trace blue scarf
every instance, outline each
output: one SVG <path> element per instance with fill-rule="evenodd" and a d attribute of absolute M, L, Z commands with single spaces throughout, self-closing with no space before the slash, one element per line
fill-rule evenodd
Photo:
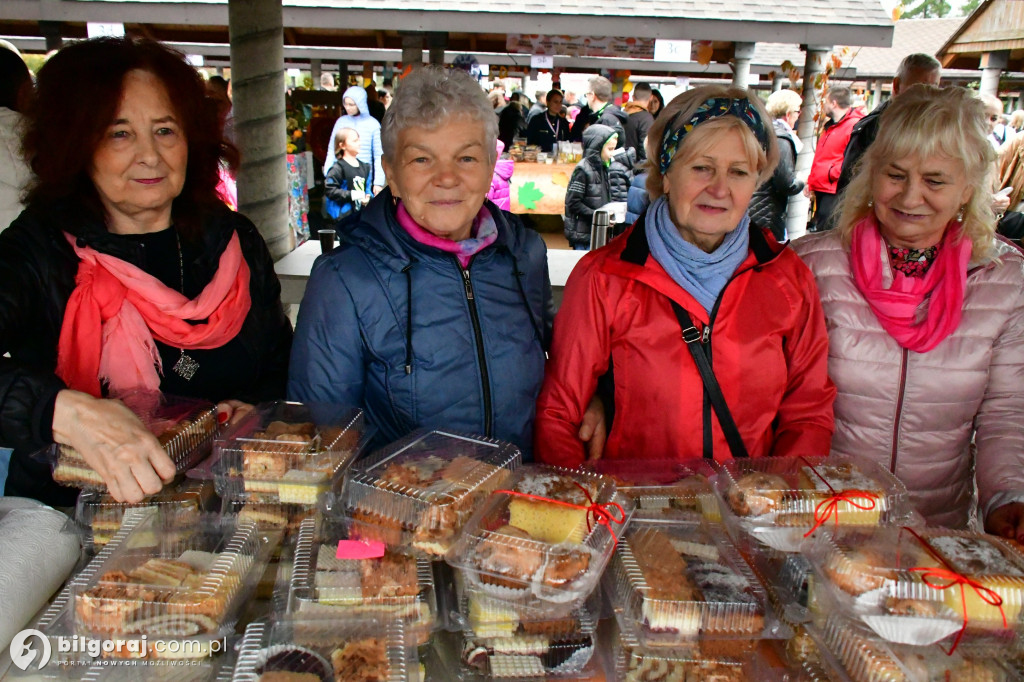
<path fill-rule="evenodd" d="M 716 300 L 730 278 L 747 256 L 749 247 L 749 216 L 745 213 L 737 227 L 726 235 L 724 240 L 714 252 L 708 253 L 683 239 L 671 218 L 667 197 L 663 195 L 652 203 L 646 215 L 648 245 L 652 255 L 674 281 L 693 296 L 710 315 Z"/>

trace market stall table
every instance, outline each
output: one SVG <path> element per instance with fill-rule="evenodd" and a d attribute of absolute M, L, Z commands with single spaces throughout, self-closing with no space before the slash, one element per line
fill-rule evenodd
<path fill-rule="evenodd" d="M 284 304 L 297 304 L 301 302 L 314 261 L 322 253 L 319 241 L 311 240 L 304 243 L 276 263 L 275 270 L 281 282 L 282 290 L 282 300 Z M 547 254 L 549 277 L 553 288 L 557 291 L 564 287 L 569 274 L 586 252 L 563 249 L 548 249 Z"/>
<path fill-rule="evenodd" d="M 521 214 L 563 215 L 564 210 L 565 195 L 575 164 L 519 162 L 515 162 L 514 170 L 510 183 L 511 212 Z"/>

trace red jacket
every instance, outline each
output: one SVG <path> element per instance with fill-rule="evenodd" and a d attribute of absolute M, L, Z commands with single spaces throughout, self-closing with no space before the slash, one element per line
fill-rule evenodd
<path fill-rule="evenodd" d="M 534 449 L 539 461 L 575 467 L 584 460 L 584 448 L 576 435 L 584 412 L 601 376 L 614 366 L 614 418 L 603 457 L 657 459 L 702 457 L 705 438 L 709 439 L 715 460 L 728 460 L 731 454 L 719 425 L 703 395 L 702 381 L 671 307 L 670 297 L 686 310 L 700 331 L 710 324 L 707 312 L 650 255 L 643 217 L 621 237 L 584 257 L 571 274 L 555 324 L 553 345 L 537 407 Z M 714 370 L 750 456 L 828 454 L 832 435 L 835 389 L 827 375 L 828 342 L 824 315 L 812 273 L 789 248 L 752 226 L 750 253 L 721 295 L 709 334 Z"/>
<path fill-rule="evenodd" d="M 841 173 L 845 151 L 850 139 L 852 128 L 866 114 L 859 108 L 851 108 L 839 121 L 825 127 L 818 139 L 813 161 L 806 185 L 813 191 L 834 194 L 837 190 L 837 184 Z"/>

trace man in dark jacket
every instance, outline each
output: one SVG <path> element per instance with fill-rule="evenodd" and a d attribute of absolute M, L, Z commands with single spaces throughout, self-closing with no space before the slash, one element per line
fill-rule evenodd
<path fill-rule="evenodd" d="M 903 59 L 892 82 L 892 98 L 878 106 L 854 125 L 843 157 L 841 173 L 837 185 L 837 190 L 840 194 L 852 179 L 857 163 L 867 149 L 873 142 L 877 134 L 880 119 L 890 102 L 902 91 L 917 83 L 939 85 L 941 74 L 941 63 L 930 54 L 914 53 Z"/>
<path fill-rule="evenodd" d="M 562 95 L 560 91 L 553 89 L 547 93 L 544 99 L 548 108 L 530 119 L 527 125 L 527 145 L 538 145 L 543 152 L 557 152 L 557 142 L 568 140 L 569 134 L 569 124 L 562 110 Z"/>
<path fill-rule="evenodd" d="M 773 127 L 779 146 L 779 161 L 772 176 L 755 191 L 749 209 L 750 218 L 757 226 L 770 228 L 777 241 L 785 241 L 786 215 L 789 197 L 801 193 L 805 183 L 797 179 L 795 172 L 795 161 L 798 151 L 799 139 L 795 137 L 793 128 L 799 117 L 803 98 L 793 90 L 779 90 L 771 95 L 766 102 L 766 110 L 773 118 Z"/>
<path fill-rule="evenodd" d="M 622 147 L 625 136 L 625 126 L 628 121 L 628 116 L 625 112 L 612 102 L 613 96 L 612 83 L 606 78 L 599 76 L 595 76 L 588 81 L 589 89 L 585 97 L 587 106 L 580 111 L 573 126 L 570 139 L 574 141 L 582 141 L 583 133 L 589 125 L 598 124 L 610 127 L 618 136 L 618 145 Z"/>
<path fill-rule="evenodd" d="M 646 160 L 646 153 L 644 145 L 648 132 L 654 122 L 654 118 L 647 109 L 652 96 L 652 89 L 648 83 L 642 82 L 635 85 L 633 89 L 632 100 L 624 105 L 623 110 L 629 116 L 625 128 L 625 137 L 623 146 L 628 149 L 635 149 L 638 161 Z"/>
<path fill-rule="evenodd" d="M 583 134 L 584 157 L 576 166 L 571 177 L 566 194 L 564 226 L 565 236 L 575 250 L 585 250 L 589 249 L 592 217 L 595 211 L 610 202 L 610 185 L 608 167 L 617 142 L 617 133 L 610 127 L 600 124 L 595 124 L 588 127 Z"/>

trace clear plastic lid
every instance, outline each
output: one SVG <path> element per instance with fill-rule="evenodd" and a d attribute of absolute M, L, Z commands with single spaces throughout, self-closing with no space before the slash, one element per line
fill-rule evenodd
<path fill-rule="evenodd" d="M 585 471 L 539 466 L 523 466 L 517 470 L 505 488 L 492 494 L 474 514 L 446 557 L 447 562 L 462 573 L 467 582 L 493 597 L 516 605 L 529 606 L 540 604 L 559 614 L 568 613 L 579 607 L 595 588 L 620 536 L 626 528 L 633 508 L 632 502 L 616 492 L 615 483 L 609 478 Z"/>
<path fill-rule="evenodd" d="M 693 458 L 680 460 L 601 459 L 583 464 L 584 468 L 609 477 L 615 481 L 619 492 L 635 500 L 637 518 L 644 517 L 678 516 L 684 519 L 687 512 L 701 514 L 710 520 L 719 520 L 720 515 L 711 479 L 717 472 L 717 467 L 713 460 Z"/>
<path fill-rule="evenodd" d="M 1003 540 L 986 534 L 929 529 L 879 528 L 871 529 L 846 529 L 817 536 L 807 552 L 816 569 L 812 599 L 818 611 L 826 612 L 832 604 L 861 619 L 880 637 L 893 642 L 918 645 L 932 644 L 953 637 L 959 642 L 966 635 L 970 639 L 1012 636 L 1012 631 L 1023 631 L 1021 608 L 1024 603 L 1024 556 Z"/>
<path fill-rule="evenodd" d="M 716 541 L 710 528 L 699 522 L 644 521 L 634 519 L 629 530 L 619 544 L 608 575 L 613 601 L 621 601 L 621 618 L 630 620 L 640 642 L 646 646 L 673 646 L 700 639 L 770 637 L 779 625 L 771 617 L 766 593 L 748 565 L 730 546 Z M 724 530 L 719 525 L 717 535 L 724 536 Z"/>
<path fill-rule="evenodd" d="M 427 641 L 438 620 L 432 569 L 427 559 L 390 551 L 374 540 L 363 540 L 344 520 L 319 518 L 303 520 L 296 543 L 295 556 L 289 593 L 288 612 L 298 618 L 338 621 L 367 616 L 382 620 L 397 619 L 404 621 L 407 635 L 419 644 Z"/>
<path fill-rule="evenodd" d="M 214 405 L 206 401 L 165 395 L 158 392 L 136 391 L 120 396 L 120 400 L 132 411 L 155 436 L 175 465 L 177 473 L 181 473 L 193 467 L 210 453 L 213 440 L 217 430 L 217 411 Z M 79 452 L 68 445 L 55 444 L 45 451 L 52 468 L 53 480 L 63 485 L 89 490 L 106 491 L 107 487 L 100 475 L 94 471 Z"/>
<path fill-rule="evenodd" d="M 254 524 L 222 525 L 215 518 L 202 520 L 191 534 L 163 534 L 158 523 L 159 515 L 152 510 L 133 510 L 125 518 L 121 531 L 72 582 L 71 597 L 76 632 L 94 638 L 112 637 L 130 639 L 145 636 L 152 657 L 202 657 L 212 654 L 211 643 L 230 632 L 245 596 L 257 582 L 273 543 Z M 181 651 L 180 644 L 163 646 L 158 643 L 179 642 L 192 641 L 190 652 Z"/>
<path fill-rule="evenodd" d="M 76 506 L 75 519 L 84 529 L 86 547 L 97 551 L 107 544 L 120 529 L 125 512 L 129 509 L 154 508 L 158 514 L 155 522 L 163 533 L 190 532 L 197 526 L 202 514 L 210 509 L 215 494 L 212 483 L 192 480 L 183 480 L 166 488 L 162 491 L 134 504 L 115 501 L 109 494 L 87 490 L 80 493 Z"/>
<path fill-rule="evenodd" d="M 569 614 L 553 616 L 541 609 L 522 608 L 491 596 L 467 583 L 461 576 L 456 575 L 458 609 L 451 623 L 472 638 L 482 639 L 511 638 L 519 637 L 528 639 L 542 637 L 551 640 L 576 640 L 582 637 L 594 635 L 598 616 L 601 608 L 600 592 L 596 591 L 582 606 Z"/>
<path fill-rule="evenodd" d="M 491 492 L 505 485 L 511 471 L 521 463 L 521 453 L 514 445 L 491 439 L 441 431 L 419 431 L 355 463 L 346 476 L 340 507 L 355 523 L 364 526 L 363 534 L 377 533 L 379 539 L 389 545 L 410 547 L 431 556 L 443 556 L 478 504 Z"/>
<path fill-rule="evenodd" d="M 415 647 L 407 646 L 402 620 L 396 620 L 385 623 L 361 620 L 350 622 L 338 621 L 280 619 L 272 624 L 260 621 L 248 625 L 240 648 L 232 682 L 257 682 L 261 680 L 284 680 L 288 679 L 331 682 L 375 681 L 380 682 L 420 682 L 423 677 Z M 284 673 L 293 673 L 295 677 L 287 677 Z"/>
<path fill-rule="evenodd" d="M 221 514 L 225 517 L 235 517 L 238 522 L 253 521 L 260 529 L 284 531 L 286 539 L 297 533 L 303 520 L 315 517 L 317 510 L 315 506 L 293 503 L 282 503 L 276 494 L 242 493 L 232 498 L 221 501 Z"/>
<path fill-rule="evenodd" d="M 951 654 L 939 645 L 915 646 L 887 642 L 859 623 L 837 614 L 831 614 L 823 627 L 824 641 L 854 682 L 904 682 L 960 680 L 1002 681 L 1012 679 L 1005 666 L 989 653 L 975 652 L 961 647 Z"/>
<path fill-rule="evenodd" d="M 277 498 L 278 502 L 314 506 L 366 446 L 368 438 L 362 410 L 329 404 L 277 401 L 258 405 L 242 420 L 216 440 L 210 464 L 193 472 L 191 476 L 200 478 L 212 476 L 222 497 L 233 499 L 248 493 Z"/>
<path fill-rule="evenodd" d="M 797 551 L 803 539 L 822 527 L 902 525 L 911 515 L 905 487 L 890 473 L 873 462 L 846 457 L 780 457 L 730 460 L 722 465 L 715 482 L 727 521 L 744 534 L 773 549 L 786 552 Z"/>
<path fill-rule="evenodd" d="M 493 679 L 512 678 L 529 678 L 572 675 L 583 672 L 593 656 L 596 644 L 594 635 L 582 633 L 561 638 L 552 638 L 544 635 L 489 638 L 479 638 L 463 633 L 462 665 L 469 670 Z"/>
<path fill-rule="evenodd" d="M 78 673 L 75 677 L 83 682 L 138 682 L 142 680 L 149 682 L 211 682 L 222 679 L 228 682 L 233 664 L 230 660 L 234 657 L 229 655 L 219 658 L 184 662 L 162 661 L 152 661 L 145 659 L 117 661 L 104 660 L 96 662 L 82 674 Z M 227 665 L 227 673 L 223 671 Z"/>

